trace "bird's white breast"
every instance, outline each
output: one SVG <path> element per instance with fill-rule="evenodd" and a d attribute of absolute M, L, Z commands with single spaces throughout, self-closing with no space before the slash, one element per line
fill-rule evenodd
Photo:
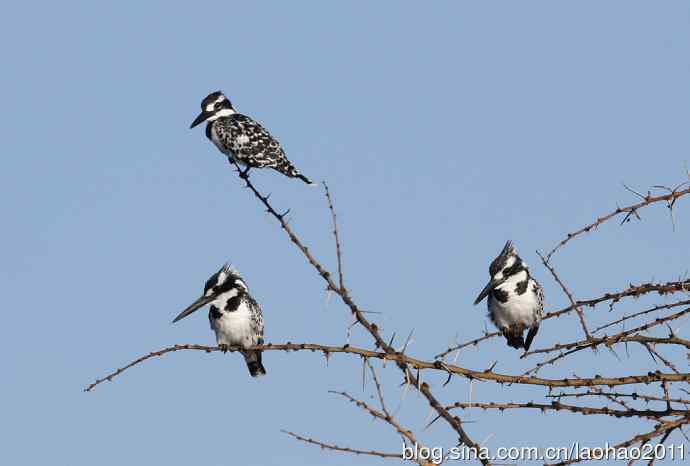
<path fill-rule="evenodd" d="M 497 300 L 491 294 L 489 297 L 488 306 L 494 321 L 497 326 L 502 329 L 512 327 L 517 324 L 527 327 L 531 327 L 537 323 L 540 319 L 539 309 L 540 305 L 537 295 L 533 292 L 533 283 L 531 279 L 528 283 L 527 290 L 522 294 L 517 294 L 516 289 L 518 283 L 524 281 L 526 277 L 526 273 L 524 271 L 512 277 L 496 288 L 508 293 L 508 300 L 504 303 Z"/>
<path fill-rule="evenodd" d="M 211 326 L 216 335 L 217 344 L 236 345 L 247 347 L 257 344 L 257 335 L 252 332 L 251 317 L 251 312 L 247 304 L 243 302 L 239 306 L 237 310 L 232 312 L 221 310 L 221 318 L 211 320 Z"/>

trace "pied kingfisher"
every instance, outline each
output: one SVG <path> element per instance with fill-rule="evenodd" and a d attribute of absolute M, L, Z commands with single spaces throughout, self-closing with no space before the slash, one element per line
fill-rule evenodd
<path fill-rule="evenodd" d="M 209 317 L 210 324 L 216 335 L 217 344 L 226 352 L 231 346 L 249 347 L 263 344 L 264 325 L 261 308 L 255 300 L 249 293 L 247 285 L 236 270 L 225 264 L 221 269 L 210 277 L 206 282 L 202 296 L 179 314 L 173 321 L 174 323 L 188 316 L 206 304 L 210 304 Z M 265 369 L 262 364 L 262 351 L 242 351 L 251 376 L 255 377 L 266 374 Z"/>
<path fill-rule="evenodd" d="M 543 317 L 543 290 L 540 284 L 530 275 L 527 264 L 521 260 L 510 240 L 508 241 L 499 255 L 494 259 L 489 268 L 490 280 L 474 301 L 475 306 L 487 296 L 489 316 L 496 327 L 503 333 L 509 346 L 518 349 L 523 348 L 527 352 L 538 331 L 540 323 Z M 524 329 L 529 329 L 526 340 L 522 340 Z"/>
<path fill-rule="evenodd" d="M 291 178 L 298 178 L 308 184 L 313 184 L 309 179 L 300 173 L 287 158 L 283 149 L 278 141 L 262 126 L 251 118 L 235 111 L 229 99 L 224 96 L 222 92 L 218 91 L 210 94 L 201 101 L 201 112 L 189 127 L 193 128 L 206 120 L 206 135 L 228 159 L 246 167 L 241 176 L 246 177 L 250 168 L 271 168 Z"/>

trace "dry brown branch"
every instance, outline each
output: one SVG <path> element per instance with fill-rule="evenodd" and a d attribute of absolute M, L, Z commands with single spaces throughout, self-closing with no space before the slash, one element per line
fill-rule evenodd
<path fill-rule="evenodd" d="M 660 440 L 659 444 L 663 445 L 668 438 L 675 429 L 676 428 L 672 429 L 668 429 Z M 655 462 L 656 458 L 652 458 L 648 463 L 648 466 L 652 466 Z"/>
<path fill-rule="evenodd" d="M 417 441 L 413 433 L 408 429 L 403 428 L 396 419 L 387 413 L 379 411 L 371 407 L 366 403 L 353 397 L 346 392 L 342 391 L 331 391 L 329 392 L 343 397 L 355 405 L 375 418 L 380 420 L 392 426 L 396 431 L 408 444 L 413 445 L 417 444 L 421 446 Z"/>
<path fill-rule="evenodd" d="M 669 401 L 675 403 L 690 405 L 690 400 L 676 399 L 669 399 L 642 394 L 639 394 L 635 392 L 631 393 L 607 392 L 599 392 L 595 393 L 591 392 L 584 392 L 580 393 L 561 393 L 546 396 L 550 398 L 556 398 L 573 397 L 577 398 L 595 396 L 610 396 L 618 398 L 631 398 L 634 400 L 641 400 L 647 402 L 655 402 L 653 401 L 665 402 Z"/>
<path fill-rule="evenodd" d="M 677 199 L 690 193 L 690 188 L 678 191 L 673 191 L 666 195 L 652 196 L 648 193 L 641 202 L 622 208 L 618 207 L 613 211 L 596 219 L 596 221 L 572 233 L 568 233 L 567 237 L 558 243 L 546 256 L 546 260 L 548 263 L 555 252 L 577 236 L 588 232 L 610 219 L 622 214 L 626 212 L 625 223 L 631 214 L 637 215 L 637 212 L 644 207 L 660 202 L 666 202 L 671 210 Z"/>
<path fill-rule="evenodd" d="M 439 359 L 444 357 L 452 352 L 457 351 L 470 346 L 475 346 L 484 341 L 502 335 L 501 332 L 495 331 L 497 332 L 487 333 L 481 337 L 450 347 L 446 350 L 434 356 L 435 359 Z"/>
<path fill-rule="evenodd" d="M 538 363 L 536 367 L 521 375 L 494 372 L 497 363 L 482 363 L 483 370 L 474 370 L 456 364 L 459 352 L 451 364 L 446 359 L 449 354 L 499 336 L 500 332 L 485 332 L 482 336 L 448 348 L 431 360 L 414 357 L 408 353 L 413 331 L 404 342 L 394 345 L 395 333 L 385 339 L 376 323 L 369 320 L 371 311 L 365 311 L 357 305 L 346 287 L 338 219 L 329 187 L 323 182 L 324 192 L 332 222 L 337 264 L 337 280 L 315 257 L 288 223 L 285 213 L 280 214 L 249 180 L 248 174 L 235 165 L 246 188 L 252 192 L 271 217 L 275 218 L 290 240 L 324 281 L 328 292 L 336 294 L 352 315 L 353 323 L 347 330 L 347 345 L 335 346 L 311 343 L 288 343 L 258 345 L 247 349 L 264 351 L 311 352 L 323 354 L 327 361 L 332 354 L 342 353 L 362 359 L 362 384 L 366 388 L 367 365 L 373 381 L 380 409 L 343 391 L 334 392 L 376 419 L 390 425 L 402 439 L 404 445 L 419 445 L 415 434 L 400 423 L 395 416 L 398 410 L 389 411 L 384 398 L 383 387 L 371 360 L 391 361 L 393 369 L 399 371 L 402 379 L 400 394 L 401 405 L 408 392 L 416 391 L 429 410 L 427 427 L 441 419 L 457 436 L 458 445 L 478 450 L 482 448 L 467 435 L 462 419 L 450 412 L 455 409 L 535 410 L 606 416 L 619 419 L 652 420 L 659 423 L 654 430 L 634 437 L 618 446 L 629 446 L 654 441 L 665 442 L 673 431 L 690 423 L 690 399 L 685 399 L 682 393 L 689 394 L 679 383 L 690 383 L 690 373 L 680 372 L 686 367 L 659 350 L 675 349 L 674 358 L 682 350 L 684 359 L 690 349 L 690 341 L 677 335 L 669 324 L 690 313 L 690 306 L 675 314 L 664 315 L 665 310 L 690 305 L 689 299 L 666 304 L 659 304 L 615 319 L 596 328 L 593 333 L 636 319 L 641 321 L 636 327 L 608 336 L 595 337 L 590 333 L 585 317 L 585 308 L 608 302 L 610 311 L 614 311 L 614 304 L 625 298 L 653 294 L 690 293 L 690 279 L 659 283 L 645 283 L 587 300 L 576 300 L 550 262 L 552 255 L 572 239 L 593 229 L 617 215 L 624 215 L 624 222 L 639 214 L 640 208 L 663 201 L 671 211 L 674 226 L 673 208 L 677 199 L 689 193 L 690 189 L 658 187 L 669 192 L 662 196 L 643 195 L 627 188 L 642 199 L 640 203 L 619 209 L 598 219 L 593 223 L 571 234 L 544 257 L 538 252 L 540 258 L 570 302 L 570 306 L 545 314 L 545 320 L 576 312 L 585 336 L 584 340 L 572 340 L 572 335 L 550 347 L 532 350 L 521 357 L 543 354 L 550 359 Z M 631 342 L 644 347 L 650 356 L 646 362 L 671 371 L 652 370 L 637 375 L 623 372 L 620 376 L 597 375 L 544 378 L 531 375 L 542 367 L 562 360 L 574 353 L 603 346 L 612 351 Z M 514 401 L 477 403 L 472 401 L 472 384 L 474 380 L 509 385 L 530 385 L 549 389 L 543 397 L 557 399 L 549 403 Z M 224 350 L 218 347 L 189 344 L 168 347 L 142 356 L 87 386 L 84 391 L 92 391 L 99 385 L 148 360 L 183 350 L 193 350 L 207 353 Z M 470 381 L 470 401 L 441 404 L 435 390 L 444 388 L 455 374 Z M 297 440 L 335 451 L 402 460 L 401 453 L 356 449 L 323 442 L 287 431 L 283 431 Z M 350 346 L 350 331 L 360 326 L 373 340 L 372 349 Z M 611 387 L 631 385 L 633 390 L 652 386 L 663 395 L 614 392 Z M 661 337 L 642 334 L 661 325 L 668 326 L 669 336 Z M 557 387 L 565 389 L 587 388 L 586 392 L 550 394 Z M 641 405 L 635 401 L 664 403 L 663 410 L 658 406 Z M 562 403 L 561 398 L 577 398 L 577 405 Z M 420 464 L 426 466 L 432 464 L 424 459 L 414 459 Z M 231 353 L 241 348 L 228 348 Z M 479 458 L 487 466 L 488 460 Z"/>
<path fill-rule="evenodd" d="M 373 380 L 374 381 L 377 394 L 382 411 L 388 416 L 391 416 L 387 408 L 384 400 L 383 391 L 380 383 L 378 377 L 374 368 L 368 360 L 369 359 L 365 359 L 365 363 L 369 368 L 371 372 Z"/>
<path fill-rule="evenodd" d="M 339 280 L 339 286 L 341 290 L 345 290 L 344 277 L 342 266 L 341 244 L 340 239 L 336 213 L 334 207 L 328 186 L 324 180 L 323 184 L 328 205 L 332 217 L 333 229 L 333 233 L 335 241 L 337 265 Z"/>
<path fill-rule="evenodd" d="M 438 361 L 426 361 L 414 358 L 398 352 L 389 352 L 375 351 L 349 346 L 331 346 L 307 343 L 298 344 L 294 343 L 275 344 L 256 345 L 245 349 L 248 350 L 295 352 L 299 351 L 320 352 L 326 355 L 341 353 L 353 354 L 368 359 L 377 359 L 393 361 L 407 369 L 408 384 L 417 388 L 420 392 L 430 391 L 427 383 L 418 383 L 418 379 L 408 368 L 437 371 L 467 377 L 465 378 L 512 384 L 535 385 L 549 387 L 572 387 L 613 386 L 636 384 L 646 384 L 665 381 L 670 382 L 690 381 L 690 373 L 673 374 L 656 371 L 645 374 L 616 377 L 606 377 L 549 379 L 496 373 L 491 369 L 480 371 L 463 368 L 455 365 L 442 363 Z M 125 371 L 149 359 L 173 352 L 184 350 L 194 350 L 206 352 L 224 351 L 220 347 L 191 344 L 181 344 L 155 351 L 138 358 L 86 387 L 83 391 L 91 391 L 98 385 L 106 381 L 110 381 Z M 242 349 L 230 347 L 226 350 L 233 353 Z M 444 407 L 439 406 L 442 411 L 446 411 Z"/>
<path fill-rule="evenodd" d="M 581 341 L 564 345 L 559 350 L 563 350 L 567 346 L 573 348 L 568 351 L 562 352 L 555 356 L 538 363 L 533 367 L 523 373 L 523 375 L 528 375 L 537 372 L 544 367 L 555 363 L 573 354 L 588 348 L 603 345 L 610 349 L 616 344 L 632 342 L 641 344 L 648 349 L 650 344 L 663 344 L 684 346 L 690 348 L 690 341 L 674 337 L 664 338 L 651 337 L 640 335 L 626 336 L 628 335 L 617 335 L 612 337 L 594 338 L 589 341 Z M 660 360 L 666 362 L 667 367 L 671 368 L 675 372 L 679 372 L 673 366 L 653 349 L 652 353 L 659 356 Z M 527 354 L 523 354 L 522 358 L 534 354 L 540 350 L 536 350 Z M 548 348 L 541 352 L 550 352 L 555 351 L 552 346 L 551 351 L 546 351 Z"/>
<path fill-rule="evenodd" d="M 478 408 L 486 410 L 493 409 L 502 411 L 512 409 L 537 409 L 543 412 L 548 411 L 568 411 L 575 413 L 586 415 L 605 415 L 615 417 L 641 417 L 655 419 L 671 416 L 685 416 L 690 414 L 689 410 L 676 410 L 672 409 L 660 410 L 638 410 L 634 409 L 618 410 L 607 408 L 585 407 L 565 404 L 555 401 L 549 404 L 543 404 L 530 402 L 526 403 L 497 403 L 493 402 L 485 403 L 480 403 L 474 402 L 470 403 L 462 402 L 457 402 L 447 406 L 447 409 L 463 409 Z"/>
<path fill-rule="evenodd" d="M 677 374 L 679 371 L 675 365 L 658 352 L 655 348 L 654 344 L 647 342 L 641 343 L 643 344 L 650 354 L 650 355 L 654 361 L 659 360 L 667 367 Z M 686 344 L 690 349 L 690 340 Z"/>
<path fill-rule="evenodd" d="M 647 283 L 635 286 L 631 284 L 629 288 L 617 293 L 607 293 L 602 296 L 588 300 L 582 300 L 576 302 L 577 307 L 593 307 L 602 302 L 611 301 L 610 308 L 617 302 L 626 297 L 630 297 L 637 298 L 643 295 L 655 292 L 662 296 L 668 294 L 679 292 L 689 293 L 690 289 L 690 279 L 686 280 L 669 282 L 663 284 Z M 544 319 L 559 317 L 577 308 L 571 305 L 562 309 L 545 314 Z"/>
<path fill-rule="evenodd" d="M 633 409 L 624 399 L 613 396 L 604 391 L 601 387 L 595 386 L 590 388 L 591 392 L 598 393 L 612 402 L 618 405 L 627 410 Z"/>
<path fill-rule="evenodd" d="M 555 281 L 556 281 L 568 298 L 572 306 L 577 312 L 582 328 L 587 340 L 591 340 L 591 335 L 588 329 L 584 318 L 584 314 L 580 306 L 576 302 L 570 290 L 566 286 L 555 271 L 554 267 L 549 264 L 539 251 L 536 252 L 540 258 L 543 264 L 549 271 L 552 275 Z"/>
<path fill-rule="evenodd" d="M 676 307 L 687 305 L 690 305 L 690 300 L 684 300 L 672 303 L 663 305 L 658 305 L 651 308 L 628 315 L 614 321 L 601 326 L 595 329 L 593 334 L 617 324 L 619 324 L 631 319 L 643 316 L 644 315 L 661 310 L 670 309 Z"/>
<path fill-rule="evenodd" d="M 639 443 L 642 444 L 660 436 L 664 435 L 668 432 L 676 429 L 686 424 L 690 423 L 690 418 L 685 417 L 658 424 L 654 430 L 643 434 L 637 435 L 630 439 L 613 446 L 613 449 L 626 448 Z M 545 465 L 546 466 L 563 466 L 583 461 L 579 459 L 572 459 L 567 461 Z"/>
<path fill-rule="evenodd" d="M 357 320 L 366 330 L 374 340 L 375 346 L 388 354 L 395 353 L 395 349 L 388 345 L 381 335 L 376 324 L 370 323 L 362 311 L 354 302 L 346 288 L 339 288 L 333 281 L 330 274 L 313 256 L 285 221 L 285 214 L 279 214 L 268 201 L 268 197 L 261 194 L 253 185 L 248 178 L 233 161 L 231 161 L 244 181 L 246 186 L 264 206 L 269 214 L 277 220 L 290 239 L 324 280 L 328 288 L 336 293 L 350 310 Z M 396 365 L 402 372 L 406 380 L 410 381 L 424 397 L 427 401 L 457 434 L 461 443 L 473 448 L 478 448 L 474 441 L 470 438 L 463 428 L 459 419 L 447 412 L 432 393 L 427 384 L 420 384 L 418 380 L 409 370 L 404 361 L 396 361 Z M 481 460 L 483 464 L 488 465 L 488 461 Z"/>
<path fill-rule="evenodd" d="M 669 282 L 661 284 L 647 283 L 640 285 L 630 285 L 630 287 L 620 292 L 607 293 L 602 296 L 586 300 L 576 301 L 574 306 L 572 305 L 555 311 L 547 312 L 543 320 L 560 317 L 579 308 L 586 307 L 592 308 L 603 302 L 611 301 L 611 306 L 624 298 L 629 297 L 637 298 L 643 295 L 656 292 L 661 296 L 678 292 L 690 293 L 690 279 L 679 281 Z M 595 333 L 615 324 L 646 314 L 665 309 L 669 309 L 675 307 L 690 304 L 690 300 L 685 300 L 673 303 L 655 306 L 651 308 L 622 318 L 595 329 L 592 333 Z M 475 346 L 484 341 L 501 335 L 500 332 L 486 333 L 481 337 L 450 347 L 443 352 L 436 355 L 434 358 L 441 358 L 455 351 L 471 346 Z"/>
<path fill-rule="evenodd" d="M 607 336 L 586 340 L 582 340 L 565 344 L 556 344 L 551 347 L 531 350 L 525 354 L 526 356 L 543 353 L 547 353 L 575 348 L 579 350 L 589 347 L 602 345 L 611 346 L 617 343 L 626 342 L 655 343 L 653 344 L 671 344 L 684 346 L 690 349 L 690 341 L 676 337 L 658 338 L 639 335 L 632 335 L 677 319 L 690 313 L 690 306 L 680 312 L 663 317 L 626 331 L 621 332 L 612 336 Z"/>
<path fill-rule="evenodd" d="M 391 458 L 401 460 L 403 456 L 399 453 L 389 453 L 373 450 L 363 450 L 346 447 L 341 447 L 337 445 L 323 442 L 310 438 L 302 436 L 287 430 L 282 430 L 280 431 L 300 441 L 321 447 L 323 449 L 349 453 L 357 455 L 363 455 L 374 456 L 384 458 Z"/>

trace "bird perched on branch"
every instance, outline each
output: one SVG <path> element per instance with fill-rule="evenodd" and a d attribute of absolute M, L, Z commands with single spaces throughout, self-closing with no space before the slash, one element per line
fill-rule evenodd
<path fill-rule="evenodd" d="M 503 333 L 509 346 L 518 349 L 523 348 L 527 352 L 538 331 L 540 323 L 543 317 L 543 303 L 544 299 L 542 286 L 530 275 L 527 265 L 519 256 L 512 243 L 508 241 L 499 255 L 492 262 L 489 269 L 490 280 L 474 301 L 475 306 L 488 296 L 487 304 L 490 318 L 496 327 Z M 526 339 L 523 339 L 523 331 L 529 329 Z"/>
<path fill-rule="evenodd" d="M 248 116 L 236 112 L 231 103 L 222 92 L 218 91 L 210 94 L 202 100 L 201 106 L 202 111 L 192 123 L 190 129 L 206 121 L 206 135 L 229 160 L 245 167 L 241 174 L 245 179 L 251 168 L 271 168 L 291 178 L 298 178 L 308 184 L 313 184 L 310 180 L 299 172 L 287 158 L 283 149 L 280 144 L 265 128 Z"/>
<path fill-rule="evenodd" d="M 234 346 L 245 348 L 263 344 L 264 324 L 261 308 L 256 301 L 249 293 L 247 285 L 236 270 L 226 264 L 221 269 L 210 277 L 206 282 L 202 296 L 179 314 L 173 321 L 174 323 L 188 316 L 205 305 L 210 303 L 209 318 L 210 324 L 216 335 L 217 344 L 225 351 Z M 266 374 L 265 368 L 262 364 L 262 351 L 251 351 L 242 351 L 251 376 L 255 377 Z"/>

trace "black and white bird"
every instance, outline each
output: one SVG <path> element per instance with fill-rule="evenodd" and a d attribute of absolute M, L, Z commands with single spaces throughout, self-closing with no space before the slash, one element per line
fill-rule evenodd
<path fill-rule="evenodd" d="M 202 296 L 179 314 L 173 321 L 174 323 L 188 316 L 205 305 L 210 303 L 209 317 L 210 325 L 216 335 L 217 344 L 226 351 L 231 347 L 236 346 L 246 348 L 256 345 L 263 344 L 264 326 L 261 308 L 256 301 L 249 293 L 248 287 L 237 271 L 226 263 L 221 269 L 210 277 L 206 282 Z M 255 377 L 266 374 L 265 368 L 262 364 L 262 351 L 251 351 L 242 351 L 251 376 Z"/>
<path fill-rule="evenodd" d="M 518 349 L 523 348 L 527 352 L 538 331 L 540 323 L 543 317 L 543 304 L 544 298 L 542 286 L 531 276 L 527 265 L 519 256 L 512 243 L 508 241 L 499 255 L 494 259 L 489 268 L 490 280 L 474 301 L 475 306 L 488 296 L 487 304 L 490 318 L 496 327 L 503 333 L 509 346 Z M 523 331 L 529 330 L 526 339 L 523 339 Z"/>
<path fill-rule="evenodd" d="M 206 135 L 230 161 L 246 167 L 242 174 L 245 178 L 250 168 L 271 168 L 291 178 L 298 178 L 308 184 L 313 184 L 310 180 L 299 172 L 287 158 L 281 145 L 264 127 L 248 116 L 236 112 L 227 97 L 222 92 L 218 91 L 210 94 L 201 101 L 201 112 L 189 127 L 192 128 L 207 121 Z"/>

